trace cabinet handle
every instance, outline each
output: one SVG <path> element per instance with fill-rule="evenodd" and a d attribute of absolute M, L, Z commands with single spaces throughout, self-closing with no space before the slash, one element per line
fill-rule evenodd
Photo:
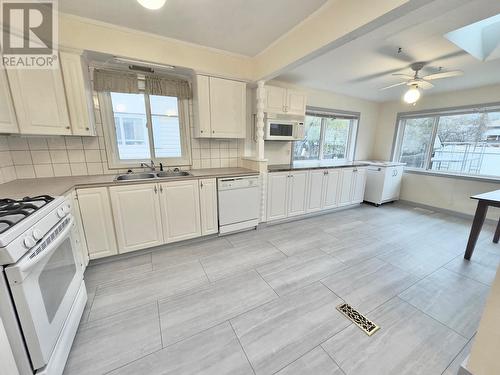
<path fill-rule="evenodd" d="M 161 184 L 160 187 L 160 193 L 163 193 L 163 188 Z"/>
<path fill-rule="evenodd" d="M 212 130 L 212 133 L 215 134 L 215 130 Z"/>
<path fill-rule="evenodd" d="M 68 126 L 66 126 L 66 129 L 70 129 L 70 127 Z"/>
<path fill-rule="evenodd" d="M 203 183 L 201 180 L 200 184 L 200 188 L 203 188 Z"/>
<path fill-rule="evenodd" d="M 158 192 L 157 187 L 155 184 L 154 189 L 155 194 L 157 194 L 157 190 Z"/>
<path fill-rule="evenodd" d="M 90 130 L 89 127 L 86 127 L 86 130 L 89 131 Z"/>
<path fill-rule="evenodd" d="M 200 129 L 200 133 L 203 133 L 205 131 L 201 130 Z"/>

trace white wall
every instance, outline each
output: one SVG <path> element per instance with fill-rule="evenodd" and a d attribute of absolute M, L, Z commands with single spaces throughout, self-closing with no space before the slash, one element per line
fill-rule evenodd
<path fill-rule="evenodd" d="M 358 131 L 355 156 L 355 160 L 361 160 L 371 158 L 378 116 L 379 104 L 374 102 L 347 96 L 328 91 L 311 89 L 295 85 L 292 85 L 277 81 L 269 81 L 268 84 L 278 86 L 291 88 L 306 92 L 307 98 L 307 105 L 315 107 L 356 112 L 360 112 L 361 116 Z M 269 160 L 269 164 L 277 164 L 288 163 L 290 160 L 291 142 L 265 142 L 265 157 Z"/>
<path fill-rule="evenodd" d="M 410 106 L 400 101 L 382 103 L 380 108 L 372 156 L 375 159 L 390 160 L 393 142 L 396 127 L 397 112 L 405 112 L 479 104 L 495 102 L 500 102 L 500 84 L 473 89 L 430 95 L 426 92 L 416 106 Z M 477 203 L 469 199 L 471 195 L 493 190 L 500 189 L 500 182 L 487 182 L 426 175 L 405 173 L 403 177 L 403 182 L 401 194 L 401 199 L 468 214 L 473 214 Z M 489 218 L 499 220 L 500 210 L 490 209 Z"/>

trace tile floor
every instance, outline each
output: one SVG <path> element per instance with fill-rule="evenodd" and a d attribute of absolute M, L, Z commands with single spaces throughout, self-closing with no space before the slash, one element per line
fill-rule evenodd
<path fill-rule="evenodd" d="M 65 375 L 134 374 L 148 375 L 171 374 L 244 374 L 385 375 L 392 374 L 453 375 L 468 353 L 480 318 L 483 305 L 500 259 L 500 246 L 491 243 L 493 227 L 488 225 L 484 228 L 471 263 L 462 259 L 471 221 L 444 214 L 397 204 L 377 208 L 365 205 L 352 209 L 223 237 L 167 246 L 93 263 L 85 273 L 89 300 L 65 370 Z M 349 302 L 382 328 L 369 338 L 334 308 L 343 301 Z"/>

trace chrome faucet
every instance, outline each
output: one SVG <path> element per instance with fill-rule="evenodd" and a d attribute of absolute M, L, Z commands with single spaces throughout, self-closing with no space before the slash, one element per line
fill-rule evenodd
<path fill-rule="evenodd" d="M 146 163 L 142 163 L 141 161 L 140 167 L 145 168 L 143 169 L 147 168 L 150 168 L 152 172 L 153 171 L 157 170 L 156 169 L 156 167 L 153 161 L 154 160 L 151 160 L 151 164 L 149 165 Z"/>

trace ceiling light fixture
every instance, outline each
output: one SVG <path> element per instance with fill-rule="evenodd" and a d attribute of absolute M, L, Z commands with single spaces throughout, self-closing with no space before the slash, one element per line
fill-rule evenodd
<path fill-rule="evenodd" d="M 421 95 L 421 93 L 417 85 L 412 85 L 410 89 L 404 94 L 403 99 L 406 103 L 410 104 L 414 104 L 420 99 Z"/>
<path fill-rule="evenodd" d="M 166 0 L 137 0 L 139 4 L 148 9 L 155 10 L 157 10 L 163 7 L 166 2 Z"/>

